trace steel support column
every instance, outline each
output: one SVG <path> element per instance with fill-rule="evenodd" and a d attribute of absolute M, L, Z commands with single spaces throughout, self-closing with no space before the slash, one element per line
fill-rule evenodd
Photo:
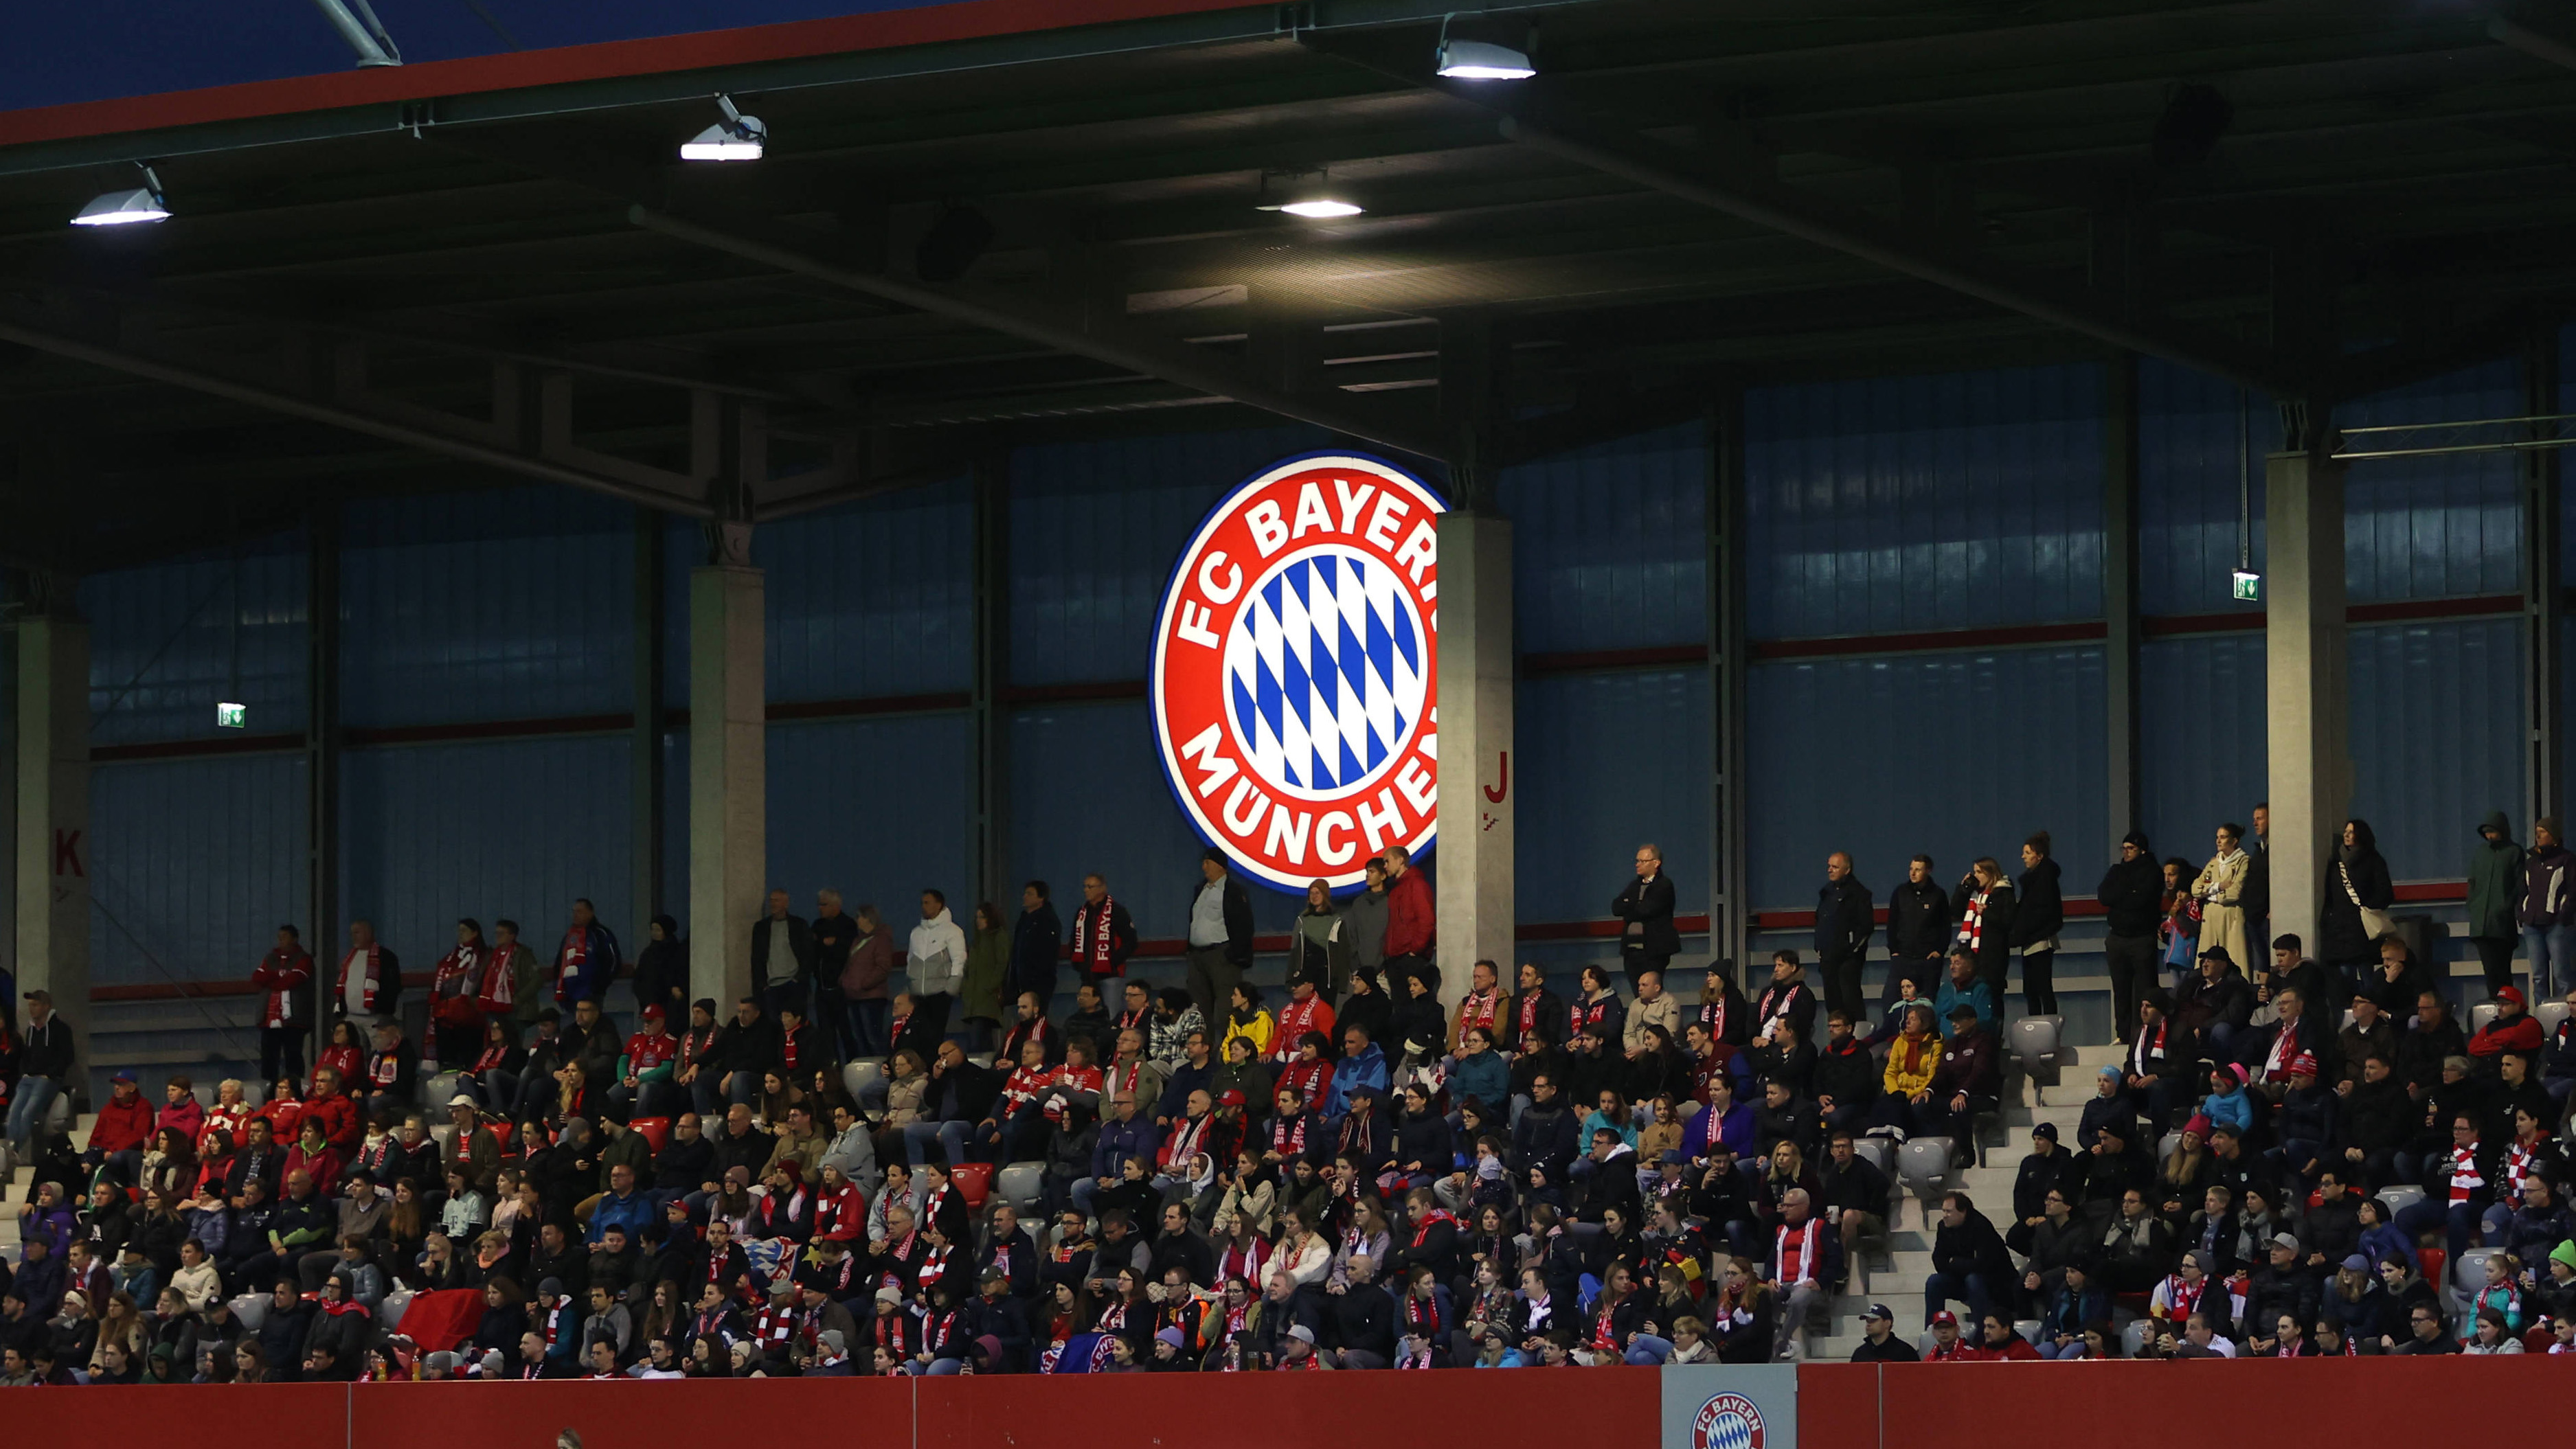
<path fill-rule="evenodd" d="M 2527 832 L 2532 819 L 2560 816 L 2564 786 L 2564 724 L 2562 716 L 2561 652 L 2564 634 L 2564 575 L 2560 564 L 2563 532 L 2558 448 L 2532 448 L 2523 453 L 2526 649 L 2526 800 L 2520 832 Z M 2526 351 L 2527 415 L 2544 416 L 2561 412 L 2557 336 L 2552 328 L 2533 336 Z M 2535 436 L 2545 436 L 2550 424 L 2535 424 Z"/>
<path fill-rule="evenodd" d="M 635 509 L 633 629 L 633 726 L 631 748 L 631 810 L 633 889 L 629 938 L 639 953 L 649 941 L 649 922 L 663 910 L 663 851 L 666 817 L 666 797 L 661 749 L 664 732 L 663 695 L 667 663 L 665 594 L 665 516 L 652 508 Z"/>
<path fill-rule="evenodd" d="M 1712 724 L 1710 926 L 1710 956 L 1738 962 L 1738 985 L 1748 985 L 1743 974 L 1752 936 L 1744 791 L 1745 644 L 1744 639 L 1745 482 L 1743 389 L 1733 384 L 1721 390 L 1709 431 L 1709 476 L 1707 562 L 1708 634 L 1710 645 L 1710 719 Z"/>
<path fill-rule="evenodd" d="M 1009 889 L 1008 791 L 1009 769 L 1009 715 L 1006 699 L 1009 671 L 1009 454 L 996 452 L 978 456 L 973 470 L 974 550 L 973 559 L 974 643 L 973 712 L 975 781 L 970 825 L 978 880 L 975 898 L 992 902 L 1009 917 L 1018 893 Z"/>
<path fill-rule="evenodd" d="M 328 1006 L 333 969 L 344 952 L 339 921 L 341 828 L 340 795 L 342 737 L 339 700 L 341 631 L 341 504 L 333 497 L 313 504 L 307 519 L 308 718 L 305 747 L 308 798 L 307 945 L 316 962 L 315 1000 Z M 312 1056 L 316 1060 L 326 1041 L 330 1009 L 312 1013 Z"/>
<path fill-rule="evenodd" d="M 2103 528 L 2103 602 L 2106 627 L 2104 651 L 2108 859 L 2119 859 L 2119 840 L 2142 821 L 2139 642 L 2140 636 L 2137 365 L 2134 355 L 2122 353 L 2105 364 Z"/>

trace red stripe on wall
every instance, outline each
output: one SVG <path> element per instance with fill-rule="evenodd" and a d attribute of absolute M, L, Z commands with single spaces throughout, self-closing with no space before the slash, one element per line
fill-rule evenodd
<path fill-rule="evenodd" d="M 1597 651 L 1523 654 L 1520 659 L 1520 672 L 1525 676 L 1539 676 L 1613 669 L 1655 667 L 1694 666 L 1706 663 L 1710 651 L 1703 645 L 1680 646 Z"/>
<path fill-rule="evenodd" d="M 869 51 L 1247 7 L 1213 0 L 960 0 L 901 10 L 413 64 L 0 112 L 0 146 L 582 82 Z"/>

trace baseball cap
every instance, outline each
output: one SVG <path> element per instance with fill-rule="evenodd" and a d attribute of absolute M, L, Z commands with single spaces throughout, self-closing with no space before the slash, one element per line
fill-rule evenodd
<path fill-rule="evenodd" d="M 447 1105 L 451 1107 L 463 1106 L 471 1108 L 480 1106 L 473 1097 L 462 1093 L 458 1093 L 450 1098 Z"/>
<path fill-rule="evenodd" d="M 1685 1160 L 1683 1154 L 1677 1149 L 1667 1149 L 1659 1155 L 1659 1163 L 1665 1165 L 1681 1165 Z"/>
<path fill-rule="evenodd" d="M 2275 1234 L 2269 1241 L 2269 1246 L 2277 1248 L 2285 1248 L 2295 1252 L 2299 1247 L 2299 1241 L 2295 1236 L 2287 1232 Z"/>
<path fill-rule="evenodd" d="M 1894 1315 L 1891 1309 L 1883 1303 L 1871 1303 L 1861 1316 L 1865 1320 L 1873 1320 L 1894 1321 Z"/>
<path fill-rule="evenodd" d="M 658 1003 L 644 1005 L 640 1013 L 640 1019 L 658 1021 L 664 1019 L 666 1014 L 664 1008 Z"/>
<path fill-rule="evenodd" d="M 1312 1329 L 1305 1325 L 1299 1324 L 1291 1327 L 1288 1331 L 1288 1336 L 1311 1345 L 1316 1342 L 1316 1337 Z"/>
<path fill-rule="evenodd" d="M 130 1070 L 120 1070 L 112 1076 L 111 1081 L 116 1084 L 133 1085 L 137 1079 Z"/>
<path fill-rule="evenodd" d="M 1958 1320 L 1954 1313 L 1947 1310 L 1937 1311 L 1932 1317 L 1931 1322 L 1934 1326 L 1941 1326 L 1945 1325 L 1954 1327 L 1958 1326 Z"/>
<path fill-rule="evenodd" d="M 1243 1108 L 1247 1103 L 1246 1094 L 1238 1089 L 1228 1089 L 1219 1096 L 1217 1106 Z"/>
<path fill-rule="evenodd" d="M 37 1002 L 51 1006 L 53 1001 L 50 991 L 42 988 L 24 993 L 24 999 L 30 1001 Z"/>
<path fill-rule="evenodd" d="M 2355 1253 L 2346 1257 L 2340 1265 L 2344 1270 L 2368 1273 L 2371 1266 L 2369 1261 L 2363 1254 Z"/>
<path fill-rule="evenodd" d="M 1963 1001 L 1954 1005 L 1948 1015 L 1951 1020 L 1961 1020 L 1975 1018 L 1978 1014 L 1977 1010 L 1972 1004 Z"/>
<path fill-rule="evenodd" d="M 2509 1003 L 2517 1007 L 2526 1006 L 2526 1000 L 2521 990 L 2517 987 L 2509 985 L 2495 993 L 2495 1000 L 2500 1003 Z"/>

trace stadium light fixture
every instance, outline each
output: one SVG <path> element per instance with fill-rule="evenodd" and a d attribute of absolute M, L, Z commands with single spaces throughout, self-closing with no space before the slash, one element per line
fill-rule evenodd
<path fill-rule="evenodd" d="M 82 226 L 112 226 L 163 221 L 171 215 L 156 174 L 149 164 L 140 164 L 145 186 L 104 192 L 93 199 L 72 220 L 72 224 Z"/>
<path fill-rule="evenodd" d="M 679 154 L 683 160 L 724 162 L 757 160 L 763 157 L 767 132 L 765 124 L 758 118 L 741 113 L 729 96 L 719 94 L 714 98 L 725 119 L 705 128 L 680 147 Z"/>
<path fill-rule="evenodd" d="M 1528 55 L 1520 50 L 1490 42 L 1444 39 L 1437 50 L 1436 71 L 1443 78 L 1476 81 L 1529 79 L 1537 73 Z"/>

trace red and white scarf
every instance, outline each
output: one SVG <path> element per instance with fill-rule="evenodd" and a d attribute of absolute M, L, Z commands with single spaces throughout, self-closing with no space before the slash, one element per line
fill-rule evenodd
<path fill-rule="evenodd" d="M 1728 1009 L 1726 996 L 1722 992 L 1716 1000 L 1703 1000 L 1698 1007 L 1698 1020 L 1707 1030 L 1713 1041 L 1724 1041 L 1726 1032 Z"/>
<path fill-rule="evenodd" d="M 1990 888 L 1979 889 L 1970 899 L 1956 933 L 1956 942 L 1974 951 L 1980 949 Z"/>
<path fill-rule="evenodd" d="M 1819 1231 L 1821 1220 L 1812 1217 L 1795 1229 L 1783 1223 L 1775 1231 L 1775 1260 L 1777 1281 L 1792 1286 L 1802 1280 L 1816 1277 L 1821 1265 L 1818 1254 L 1821 1241 Z"/>
<path fill-rule="evenodd" d="M 1330 1013 L 1328 1004 L 1319 993 L 1302 1001 L 1292 998 L 1281 1007 L 1271 1055 L 1275 1062 L 1286 1063 L 1296 1060 L 1302 1038 L 1308 1033 L 1321 1030 Z"/>
<path fill-rule="evenodd" d="M 1117 974 L 1119 967 L 1113 955 L 1116 943 L 1113 927 L 1115 898 L 1105 894 L 1097 904 L 1087 903 L 1076 913 L 1072 943 L 1072 960 L 1077 969 L 1098 976 Z"/>
<path fill-rule="evenodd" d="M 1503 999 L 1499 989 L 1471 993 L 1460 1002 L 1456 1022 L 1456 1037 L 1462 1041 L 1467 1031 L 1473 1028 L 1483 1027 L 1490 1035 L 1496 1027 Z"/>
<path fill-rule="evenodd" d="M 477 990 L 478 1000 L 488 1015 L 507 1014 L 514 1008 L 515 1000 L 514 964 L 520 951 L 526 949 L 514 943 L 506 948 L 492 947 L 484 964 Z"/>
<path fill-rule="evenodd" d="M 336 995 L 345 1003 L 351 964 L 364 956 L 361 1011 L 371 1013 L 377 1011 L 385 991 L 381 961 L 382 949 L 379 944 L 351 950 L 341 961 L 335 986 Z"/>
<path fill-rule="evenodd" d="M 2210 1280 L 2205 1277 L 2196 1283 L 2190 1282 L 2178 1273 L 2168 1277 L 2164 1284 L 2168 1310 L 2168 1321 L 2183 1322 L 2197 1309 L 2197 1305 L 2209 1287 Z"/>
<path fill-rule="evenodd" d="M 1217 1279 L 1221 1283 L 1238 1276 L 1252 1285 L 1263 1282 L 1263 1270 L 1271 1259 L 1272 1250 L 1264 1240 L 1255 1235 L 1245 1247 L 1229 1244 L 1219 1261 Z M 1229 1316 L 1230 1330 L 1239 1326 L 1240 1310 Z"/>
<path fill-rule="evenodd" d="M 1272 1119 L 1269 1130 L 1269 1148 L 1285 1159 L 1303 1155 L 1306 1149 L 1307 1116 L 1302 1111 L 1292 1116 L 1279 1116 Z"/>

